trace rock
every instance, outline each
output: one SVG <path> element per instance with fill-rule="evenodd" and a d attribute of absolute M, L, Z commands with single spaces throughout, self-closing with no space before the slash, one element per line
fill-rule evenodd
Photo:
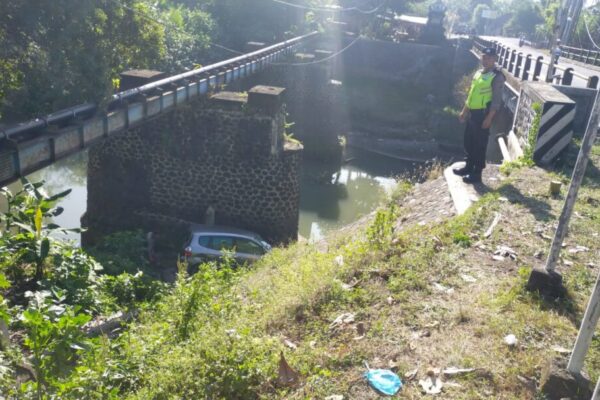
<path fill-rule="evenodd" d="M 528 282 L 526 286 L 527 290 L 534 292 L 538 292 L 545 297 L 554 299 L 562 297 L 566 295 L 566 289 L 563 285 L 562 281 L 562 277 L 557 271 L 548 271 L 544 268 L 534 268 L 531 273 Z"/>
<path fill-rule="evenodd" d="M 573 400 L 587 400 L 591 398 L 592 394 L 592 388 L 591 383 L 588 378 L 582 375 L 573 375 L 566 370 L 566 360 L 554 360 L 543 369 L 540 385 L 540 391 L 545 394 L 548 400 L 559 400 L 565 398 L 569 398 Z"/>

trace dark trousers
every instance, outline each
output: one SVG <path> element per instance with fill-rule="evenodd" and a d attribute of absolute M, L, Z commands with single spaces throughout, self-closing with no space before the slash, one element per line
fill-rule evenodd
<path fill-rule="evenodd" d="M 482 126 L 484 120 L 487 114 L 487 110 L 471 110 L 464 135 L 464 145 L 466 156 L 465 160 L 466 162 L 467 168 L 471 168 L 475 171 L 480 171 L 485 168 L 487 147 L 490 131 L 489 129 L 483 129 Z"/>

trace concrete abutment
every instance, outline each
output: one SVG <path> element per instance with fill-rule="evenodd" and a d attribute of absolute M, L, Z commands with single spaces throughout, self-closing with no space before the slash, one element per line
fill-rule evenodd
<path fill-rule="evenodd" d="M 88 229 L 83 238 L 84 244 L 91 244 L 99 237 L 119 230 L 142 229 L 162 231 L 182 227 L 176 221 L 203 222 L 207 209 L 213 207 L 216 223 L 255 231 L 274 244 L 285 243 L 296 240 L 298 227 L 302 146 L 285 141 L 285 108 L 281 100 L 283 89 L 260 87 L 251 91 L 249 97 L 246 93 L 221 92 L 206 100 L 195 101 L 181 107 L 144 125 L 104 139 L 90 149 L 88 171 L 88 210 L 84 220 Z"/>

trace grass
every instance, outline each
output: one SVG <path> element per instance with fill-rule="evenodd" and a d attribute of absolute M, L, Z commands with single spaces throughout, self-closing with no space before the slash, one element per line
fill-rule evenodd
<path fill-rule="evenodd" d="M 425 397 L 417 383 L 430 367 L 478 368 L 475 372 L 451 378 L 459 387 L 446 386 L 442 399 L 500 398 L 505 399 L 542 398 L 535 392 L 545 364 L 556 357 L 567 357 L 552 349 L 557 346 L 569 349 L 574 341 L 583 311 L 599 266 L 589 266 L 600 247 L 596 236 L 600 228 L 600 191 L 593 181 L 582 189 L 565 249 L 580 245 L 591 248 L 589 252 L 573 254 L 563 251 L 564 262 L 558 265 L 570 294 L 566 299 L 551 302 L 523 289 L 532 266 L 542 264 L 563 198 L 548 196 L 547 185 L 551 179 L 568 174 L 568 170 L 549 173 L 537 168 L 518 168 L 463 215 L 437 224 L 407 226 L 399 231 L 394 222 L 404 214 L 401 201 L 411 190 L 410 184 L 400 184 L 389 206 L 380 209 L 362 230 L 339 234 L 320 245 L 296 244 L 274 252 L 249 269 L 232 270 L 207 266 L 191 278 L 181 273 L 173 293 L 152 310 L 147 310 L 122 338 L 119 354 L 136 372 L 124 391 L 131 399 L 154 398 L 300 399 L 323 398 L 336 394 L 352 399 L 375 399 L 380 397 L 363 381 L 365 360 L 373 368 L 392 368 L 402 375 L 418 367 L 417 381 L 406 381 L 401 398 L 418 399 Z M 301 377 L 299 384 L 290 387 L 277 384 L 278 363 L 281 352 Z M 594 339 L 585 367 L 594 381 L 600 373 L 600 340 Z M 494 261 L 491 257 L 497 246 L 508 245 L 517 252 L 517 260 Z M 490 237 L 483 236 L 497 212 L 504 216 Z M 519 344 L 511 348 L 504 343 L 504 336 L 514 333 Z M 354 322 L 334 324 L 337 317 L 350 313 Z M 359 335 L 359 323 L 365 330 Z"/>

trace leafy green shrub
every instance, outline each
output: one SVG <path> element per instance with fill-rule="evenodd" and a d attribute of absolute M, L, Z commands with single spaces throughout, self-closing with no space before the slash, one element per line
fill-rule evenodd
<path fill-rule="evenodd" d="M 74 248 L 70 245 L 58 245 L 56 248 L 56 253 L 52 255 L 52 268 L 48 273 L 46 278 L 41 281 L 41 289 L 63 294 L 65 303 L 79 306 L 81 310 L 90 313 L 94 313 L 99 311 L 101 306 L 98 293 L 98 278 L 97 273 L 102 270 L 102 267 L 82 250 L 78 248 Z"/>
<path fill-rule="evenodd" d="M 24 343 L 32 355 L 32 362 L 38 381 L 31 381 L 26 383 L 22 389 L 26 392 L 35 392 L 37 400 L 45 397 L 45 393 L 52 392 L 52 386 L 60 386 L 60 379 L 68 376 L 76 361 L 79 353 L 91 344 L 82 329 L 91 317 L 81 313 L 79 307 L 65 306 L 62 302 L 64 298 L 55 298 L 51 292 L 42 291 L 28 294 L 30 299 L 29 306 L 20 316 L 20 322 L 26 333 Z"/>
<path fill-rule="evenodd" d="M 96 245 L 86 250 L 104 267 L 104 273 L 111 275 L 118 275 L 124 272 L 134 274 L 140 271 L 147 271 L 149 264 L 147 257 L 147 246 L 145 237 L 143 231 L 138 230 L 136 231 L 125 231 L 112 234 L 105 237 Z"/>
<path fill-rule="evenodd" d="M 100 291 L 108 297 L 112 304 L 118 308 L 123 308 L 130 309 L 136 307 L 141 303 L 156 301 L 167 289 L 167 284 L 149 277 L 140 272 L 133 275 L 127 273 L 123 273 L 115 276 L 109 275 L 102 275 L 99 280 Z"/>
<path fill-rule="evenodd" d="M 380 249 L 391 240 L 394 232 L 396 220 L 396 208 L 394 204 L 388 208 L 379 209 L 377 212 L 374 220 L 367 230 L 367 241 L 375 248 Z"/>

